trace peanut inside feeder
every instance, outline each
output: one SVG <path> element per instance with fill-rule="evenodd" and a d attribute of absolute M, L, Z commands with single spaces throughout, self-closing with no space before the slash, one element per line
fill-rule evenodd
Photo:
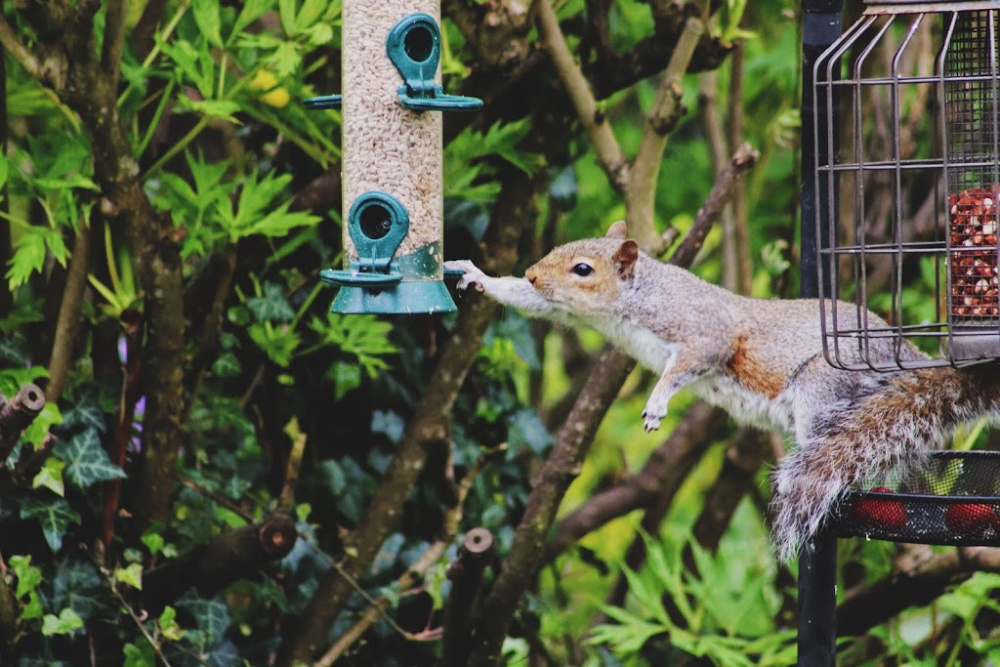
<path fill-rule="evenodd" d="M 1000 302 L 998 298 L 998 247 L 997 188 L 992 189 L 972 188 L 949 195 L 951 262 L 951 313 L 965 323 L 991 323 L 1000 317 Z"/>

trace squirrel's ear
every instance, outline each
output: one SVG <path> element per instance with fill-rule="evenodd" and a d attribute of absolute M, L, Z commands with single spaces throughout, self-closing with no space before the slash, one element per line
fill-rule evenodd
<path fill-rule="evenodd" d="M 616 269 L 618 277 L 624 280 L 631 276 L 636 262 L 639 256 L 639 251 L 637 243 L 633 240 L 629 239 L 624 241 L 618 249 L 613 254 L 612 259 L 616 264 Z"/>
<path fill-rule="evenodd" d="M 605 236 L 608 238 L 614 238 L 624 240 L 627 238 L 627 228 L 624 220 L 620 220 L 612 224 L 607 231 Z"/>

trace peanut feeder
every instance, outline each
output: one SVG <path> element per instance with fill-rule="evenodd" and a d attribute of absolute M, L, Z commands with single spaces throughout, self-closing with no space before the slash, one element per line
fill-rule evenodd
<path fill-rule="evenodd" d="M 436 82 L 441 50 L 438 0 L 344 0 L 342 13 L 343 37 L 343 94 L 306 100 L 307 107 L 322 108 L 341 106 L 343 113 L 343 184 L 345 269 L 320 272 L 324 283 L 341 286 L 331 309 L 339 313 L 428 313 L 452 311 L 456 308 L 443 282 L 442 167 L 442 117 L 437 111 L 475 109 L 483 105 L 479 99 L 446 95 Z"/>

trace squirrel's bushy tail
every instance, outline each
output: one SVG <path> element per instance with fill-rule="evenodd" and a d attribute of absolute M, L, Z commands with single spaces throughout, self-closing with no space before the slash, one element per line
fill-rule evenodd
<path fill-rule="evenodd" d="M 988 368 L 978 367 L 972 371 L 939 368 L 882 375 L 856 397 L 830 407 L 815 423 L 810 434 L 781 463 L 774 475 L 774 538 L 779 557 L 786 562 L 795 556 L 806 541 L 813 536 L 847 489 L 871 475 L 895 470 L 903 474 L 919 462 L 924 455 L 943 441 L 961 424 L 985 416 L 1000 421 L 1000 372 L 991 363 Z"/>

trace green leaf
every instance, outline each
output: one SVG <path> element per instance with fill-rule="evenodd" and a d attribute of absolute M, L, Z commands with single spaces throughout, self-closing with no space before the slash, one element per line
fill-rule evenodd
<path fill-rule="evenodd" d="M 194 0 L 192 7 L 193 15 L 200 32 L 202 33 L 211 45 L 222 48 L 223 44 L 220 30 L 221 24 L 219 4 L 216 0 Z"/>
<path fill-rule="evenodd" d="M 60 496 L 65 496 L 65 490 L 63 476 L 64 462 L 54 457 L 48 457 L 42 468 L 36 475 L 32 481 L 32 488 L 36 489 L 42 487 L 47 488 Z"/>
<path fill-rule="evenodd" d="M 274 0 L 247 0 L 243 5 L 241 10 L 236 20 L 229 38 L 230 43 L 236 37 L 243 33 L 244 29 L 269 11 L 274 6 Z"/>
<path fill-rule="evenodd" d="M 226 631 L 232 623 L 228 608 L 221 598 L 205 599 L 194 593 L 189 592 L 177 600 L 177 608 L 186 611 L 194 617 L 194 626 L 198 628 L 198 632 L 201 636 L 199 642 L 203 648 L 210 648 L 219 644 L 223 639 Z M 194 631 L 188 634 L 193 635 Z"/>
<path fill-rule="evenodd" d="M 275 363 L 284 368 L 290 364 L 295 351 L 301 342 L 300 336 L 288 325 L 273 326 L 269 323 L 257 323 L 250 326 L 248 330 L 251 340 Z"/>
<path fill-rule="evenodd" d="M 58 617 L 51 614 L 45 615 L 43 620 L 42 633 L 45 636 L 68 634 L 83 627 L 83 620 L 70 608 L 63 609 Z"/>
<path fill-rule="evenodd" d="M 257 322 L 291 322 L 295 317 L 295 311 L 290 304 L 280 285 L 272 282 L 266 282 L 263 287 L 263 294 L 247 299 L 246 304 Z"/>
<path fill-rule="evenodd" d="M 185 96 L 178 97 L 178 105 L 177 107 L 179 111 L 190 111 L 200 113 L 208 117 L 222 119 L 231 122 L 235 124 L 239 124 L 239 120 L 233 115 L 241 110 L 241 106 L 236 102 L 225 100 L 210 99 L 198 100 L 194 100 Z"/>
<path fill-rule="evenodd" d="M 508 434 L 509 443 L 512 448 L 526 446 L 536 453 L 541 455 L 545 453 L 553 442 L 552 437 L 534 409 L 524 408 L 517 411 L 511 419 Z"/>
<path fill-rule="evenodd" d="M 139 641 L 138 645 L 129 643 L 123 646 L 123 667 L 154 667 L 158 664 L 155 652 L 152 646 L 144 639 Z"/>
<path fill-rule="evenodd" d="M 185 634 L 176 621 L 176 610 L 170 606 L 166 606 L 157 621 L 157 624 L 164 637 L 172 641 L 179 641 Z"/>
<path fill-rule="evenodd" d="M 81 489 L 85 489 L 99 482 L 123 478 L 127 476 L 123 470 L 114 464 L 101 446 L 98 432 L 94 429 L 88 429 L 73 437 L 69 442 L 57 444 L 54 454 L 68 464 L 64 474 L 71 484 Z"/>
<path fill-rule="evenodd" d="M 17 579 L 17 584 L 15 595 L 19 598 L 29 594 L 35 590 L 42 580 L 42 573 L 41 568 L 31 565 L 31 555 L 13 555 L 8 560 L 9 565 L 14 574 Z"/>
<path fill-rule="evenodd" d="M 348 393 L 361 385 L 362 375 L 361 367 L 357 364 L 340 361 L 336 361 L 331 366 L 326 375 L 334 384 L 334 397 L 336 401 L 339 401 Z"/>
<path fill-rule="evenodd" d="M 142 563 L 130 563 L 126 568 L 116 568 L 114 574 L 116 581 L 126 584 L 138 590 L 142 590 Z"/>
<path fill-rule="evenodd" d="M 85 620 L 91 619 L 96 612 L 104 607 L 104 594 L 103 581 L 92 562 L 85 560 L 73 560 L 66 558 L 60 560 L 56 565 L 50 606 L 57 609 L 68 607 L 72 608 Z"/>
<path fill-rule="evenodd" d="M 64 499 L 48 501 L 30 497 L 21 501 L 20 515 L 21 519 L 35 519 L 39 521 L 45 539 L 51 550 L 55 552 L 61 549 L 63 537 L 70 525 L 80 525 L 81 519 L 79 513 L 72 509 Z"/>
<path fill-rule="evenodd" d="M 33 226 L 26 229 L 17 239 L 14 244 L 13 255 L 9 262 L 9 268 L 6 275 L 11 291 L 26 283 L 32 274 L 42 269 L 46 256 L 46 229 L 39 227 Z"/>

